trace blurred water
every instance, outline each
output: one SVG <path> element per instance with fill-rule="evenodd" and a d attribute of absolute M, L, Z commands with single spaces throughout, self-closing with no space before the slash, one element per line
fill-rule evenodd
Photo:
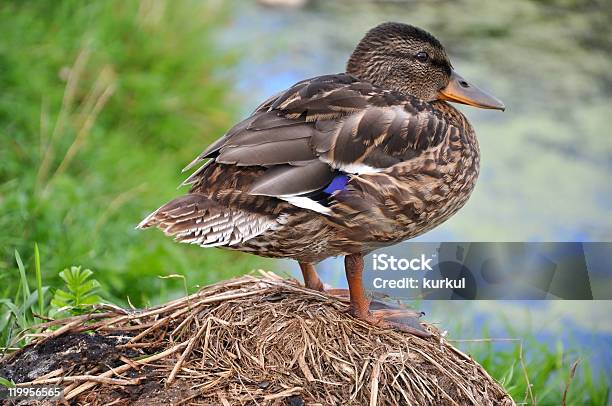
<path fill-rule="evenodd" d="M 240 63 L 237 69 L 236 99 L 246 115 L 262 100 L 304 78 L 343 71 L 345 63 L 353 47 L 368 29 L 383 21 L 402 21 L 428 29 L 445 44 L 456 70 L 471 81 L 502 99 L 508 107 L 505 114 L 460 106 L 476 128 L 481 147 L 481 175 L 475 191 L 468 203 L 458 214 L 438 228 L 418 238 L 422 241 L 612 241 L 612 136 L 608 119 L 612 110 L 612 2 L 567 1 L 562 3 L 529 1 L 491 2 L 467 1 L 313 2 L 304 9 L 265 8 L 249 2 L 241 3 L 221 39 L 222 43 L 240 51 Z M 495 302 L 432 302 L 423 304 L 431 320 L 439 321 L 456 338 L 475 338 L 485 320 L 495 337 L 521 337 L 521 332 L 531 331 L 554 346 L 557 339 L 591 359 L 610 374 L 612 319 L 609 302 Z M 325 281 L 335 286 L 345 286 L 341 261 L 330 258 L 317 266 Z M 293 263 L 282 268 L 296 270 Z"/>

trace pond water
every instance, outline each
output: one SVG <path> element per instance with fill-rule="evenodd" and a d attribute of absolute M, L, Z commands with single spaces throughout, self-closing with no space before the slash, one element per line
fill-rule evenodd
<path fill-rule="evenodd" d="M 221 39 L 224 45 L 240 50 L 240 63 L 237 68 L 236 97 L 245 115 L 268 96 L 308 77 L 344 71 L 345 63 L 353 47 L 368 29 L 383 21 L 407 22 L 428 29 L 445 45 L 456 70 L 468 79 L 502 99 L 508 108 L 505 113 L 460 107 L 475 127 L 481 146 L 481 175 L 473 195 L 465 207 L 450 220 L 417 239 L 421 241 L 612 241 L 612 136 L 609 122 L 612 104 L 612 2 L 564 1 L 558 3 L 521 0 L 510 2 L 467 1 L 359 1 L 311 2 L 304 8 L 290 9 L 262 7 L 255 3 L 241 2 Z M 609 302 L 552 302 L 431 302 L 422 304 L 428 314 L 428 320 L 440 322 L 454 338 L 476 338 L 485 322 L 494 337 L 518 337 L 527 330 L 554 347 L 558 338 L 612 376 L 612 307 Z M 338 286 L 345 285 L 341 260 L 330 259 L 317 266 L 326 282 Z M 297 270 L 295 265 L 286 263 L 279 268 Z"/>

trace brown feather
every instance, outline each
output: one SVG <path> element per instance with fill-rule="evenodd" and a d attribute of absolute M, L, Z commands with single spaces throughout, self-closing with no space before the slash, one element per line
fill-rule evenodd
<path fill-rule="evenodd" d="M 224 147 L 216 159 L 216 162 L 227 164 L 235 164 L 239 166 L 266 166 L 284 164 L 294 161 L 301 161 L 312 160 L 313 153 L 307 138 L 292 139 L 253 145 L 235 146 Z"/>
<path fill-rule="evenodd" d="M 317 160 L 313 160 L 308 165 L 300 166 L 277 166 L 272 169 L 267 170 L 262 177 L 255 182 L 251 188 L 250 193 L 255 195 L 276 196 L 288 196 L 308 193 L 325 187 L 333 179 L 333 172 L 327 164 Z"/>

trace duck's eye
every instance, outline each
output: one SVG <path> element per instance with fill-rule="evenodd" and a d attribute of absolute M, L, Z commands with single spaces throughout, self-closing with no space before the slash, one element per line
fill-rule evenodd
<path fill-rule="evenodd" d="M 424 63 L 428 61 L 429 60 L 429 56 L 426 52 L 422 51 L 416 54 L 416 58 L 419 62 Z"/>

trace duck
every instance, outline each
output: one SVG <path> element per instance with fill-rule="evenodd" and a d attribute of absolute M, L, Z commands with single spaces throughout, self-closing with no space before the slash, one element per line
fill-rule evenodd
<path fill-rule="evenodd" d="M 385 22 L 369 30 L 350 55 L 345 72 L 314 77 L 299 82 L 264 101 L 246 118 L 238 123 L 196 157 L 183 171 L 194 170 L 182 184 L 191 186 L 188 193 L 173 199 L 148 215 L 137 227 L 141 229 L 155 227 L 180 242 L 239 251 L 266 257 L 292 259 L 299 263 L 306 289 L 325 290 L 314 266 L 325 258 L 343 256 L 348 288 L 349 314 L 379 328 L 401 330 L 424 338 L 432 334 L 417 321 L 402 319 L 396 310 L 371 308 L 363 282 L 364 256 L 374 250 L 399 243 L 425 233 L 447 220 L 465 204 L 474 189 L 479 173 L 480 153 L 475 131 L 469 121 L 451 102 L 487 109 L 505 110 L 501 101 L 460 76 L 454 69 L 442 44 L 426 30 L 405 23 Z"/>

